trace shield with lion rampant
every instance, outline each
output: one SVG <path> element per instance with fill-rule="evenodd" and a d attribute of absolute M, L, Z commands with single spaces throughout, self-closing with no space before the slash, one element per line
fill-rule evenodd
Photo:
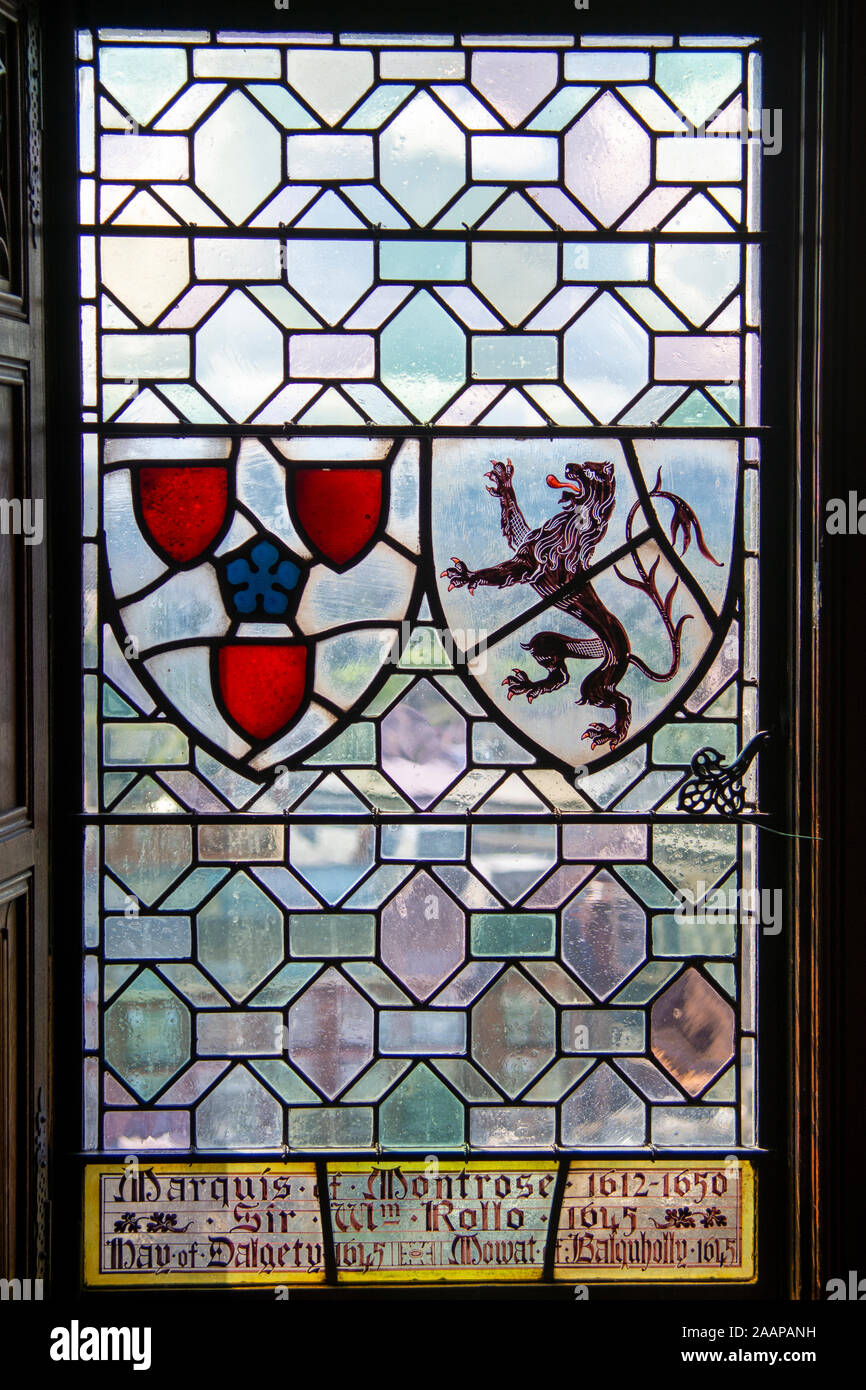
<path fill-rule="evenodd" d="M 389 660 L 417 586 L 418 556 L 418 442 L 379 438 L 327 439 L 307 437 L 287 440 L 127 439 L 107 443 L 103 466 L 104 543 L 112 601 L 103 643 L 105 671 L 121 690 L 143 687 L 156 706 L 183 722 L 199 742 L 246 773 L 263 773 L 285 760 L 312 751 L 332 736 L 362 703 Z"/>
<path fill-rule="evenodd" d="M 486 439 L 438 440 L 433 445 L 428 539 L 436 574 L 435 602 L 466 676 L 491 714 L 514 729 L 521 741 L 573 768 L 610 761 L 647 736 L 697 686 L 732 626 L 737 586 L 731 580 L 740 481 L 736 441 L 593 439 Z"/>

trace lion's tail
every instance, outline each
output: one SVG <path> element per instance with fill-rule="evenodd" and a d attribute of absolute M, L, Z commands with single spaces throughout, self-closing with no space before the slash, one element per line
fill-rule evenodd
<path fill-rule="evenodd" d="M 628 663 L 632 664 L 648 678 L 653 681 L 661 683 L 671 680 L 678 672 L 681 656 L 681 633 L 685 624 L 693 615 L 687 614 L 680 619 L 676 626 L 669 634 L 672 650 L 672 658 L 670 668 L 665 672 L 656 672 L 649 668 L 641 658 L 633 654 L 628 655 Z"/>

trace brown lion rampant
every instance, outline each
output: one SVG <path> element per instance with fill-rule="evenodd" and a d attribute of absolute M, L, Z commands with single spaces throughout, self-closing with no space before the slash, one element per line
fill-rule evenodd
<path fill-rule="evenodd" d="M 553 605 L 588 626 L 597 636 L 585 640 L 545 630 L 522 645 L 548 674 L 534 681 L 518 667 L 503 680 L 509 699 L 524 694 L 529 702 L 568 683 L 567 659 L 581 659 L 601 662 L 581 682 L 579 703 L 614 711 L 614 724 L 591 723 L 581 737 L 590 740 L 592 749 L 606 742 L 612 751 L 626 739 L 631 721 L 631 700 L 617 688 L 631 664 L 656 683 L 670 681 L 679 670 L 681 633 L 690 613 L 674 624 L 671 611 L 679 581 L 677 577 L 664 599 L 656 588 L 659 554 L 647 572 L 637 548 L 630 554 L 639 578 L 628 578 L 614 565 L 618 579 L 646 593 L 659 613 L 671 645 L 671 662 L 667 671 L 654 671 L 632 652 L 628 635 L 619 620 L 607 609 L 588 580 L 579 581 L 590 566 L 594 550 L 603 539 L 615 505 L 615 474 L 612 462 L 568 463 L 564 469 L 565 481 L 548 474 L 547 485 L 561 490 L 560 510 L 534 530 L 529 527 L 518 505 L 512 482 L 514 470 L 511 460 L 493 461 L 487 491 L 500 501 L 502 534 L 514 554 L 499 564 L 473 571 L 457 556 L 441 576 L 449 580 L 449 590 L 466 586 L 471 594 L 480 585 L 503 588 L 529 583 L 541 597 L 554 598 Z M 704 542 L 701 527 L 691 507 L 677 495 L 661 490 L 661 469 L 650 495 L 672 503 L 671 542 L 683 531 L 682 555 L 690 544 L 693 527 L 700 553 L 720 567 Z M 627 541 L 632 542 L 634 519 L 641 505 L 636 501 L 626 522 Z"/>

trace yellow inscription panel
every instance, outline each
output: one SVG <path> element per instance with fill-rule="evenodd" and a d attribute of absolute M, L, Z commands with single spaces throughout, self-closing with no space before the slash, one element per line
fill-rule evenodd
<path fill-rule="evenodd" d="M 324 1281 L 325 1273 L 318 1187 L 314 1164 L 196 1163 L 143 1163 L 131 1159 L 118 1165 L 89 1164 L 85 1171 L 85 1281 L 88 1286 L 297 1284 Z"/>
<path fill-rule="evenodd" d="M 714 1162 L 697 1159 L 687 1162 L 573 1162 L 570 1167 L 557 1232 L 554 1278 L 579 1283 L 595 1279 L 657 1282 L 719 1279 L 749 1281 L 754 1279 L 755 1174 L 751 1163 L 734 1158 Z"/>
<path fill-rule="evenodd" d="M 535 1162 L 463 1163 L 425 1159 L 421 1162 L 328 1164 L 328 1188 L 338 1279 L 349 1282 L 538 1280 L 542 1278 L 558 1165 Z"/>

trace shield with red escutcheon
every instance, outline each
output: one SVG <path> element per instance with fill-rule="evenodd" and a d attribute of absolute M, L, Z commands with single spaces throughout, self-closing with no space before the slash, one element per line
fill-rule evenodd
<path fill-rule="evenodd" d="M 107 677 L 122 695 L 147 714 L 151 700 L 221 765 L 264 779 L 274 767 L 315 750 L 338 736 L 399 651 L 403 623 L 419 601 L 417 519 L 418 444 L 411 441 L 305 439 L 301 441 L 237 440 L 135 440 L 107 449 L 101 481 L 106 563 L 113 610 L 104 636 Z"/>
<path fill-rule="evenodd" d="M 307 690 L 307 647 L 299 643 L 246 641 L 222 646 L 217 653 L 217 680 L 225 711 L 237 728 L 246 736 L 257 741 L 267 740 L 287 727 L 305 702 Z"/>
<path fill-rule="evenodd" d="M 357 561 L 370 544 L 378 530 L 383 506 L 382 472 L 379 468 L 333 467 L 296 467 L 290 474 L 288 485 L 295 518 L 304 539 L 332 568 L 341 569 Z"/>
<path fill-rule="evenodd" d="M 203 554 L 219 536 L 225 525 L 228 506 L 228 468 L 224 465 L 178 465 L 159 464 L 136 469 L 138 498 L 143 526 L 151 541 L 164 557 L 175 563 L 189 564 Z"/>

